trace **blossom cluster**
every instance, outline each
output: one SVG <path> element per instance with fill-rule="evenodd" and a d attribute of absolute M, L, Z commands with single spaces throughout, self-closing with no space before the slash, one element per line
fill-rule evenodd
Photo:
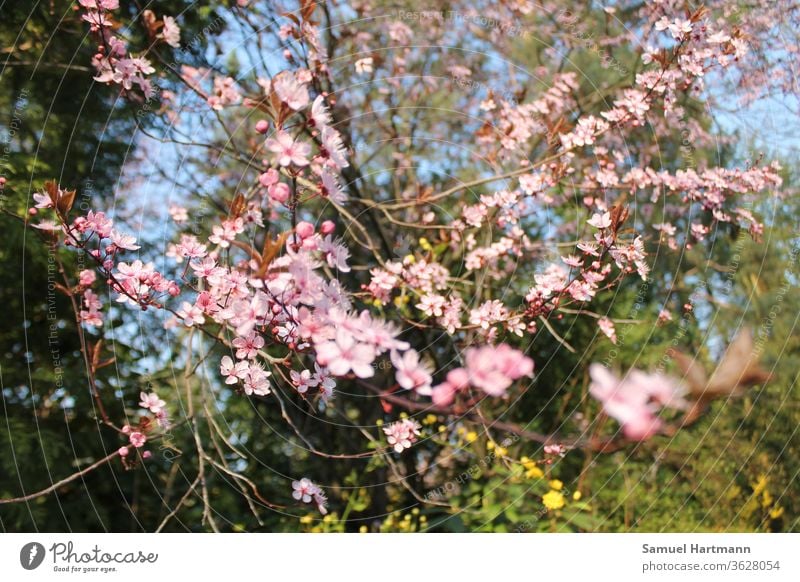
<path fill-rule="evenodd" d="M 387 437 L 387 441 L 396 453 L 400 453 L 409 448 L 415 443 L 420 435 L 420 424 L 414 419 L 406 418 L 390 424 L 382 429 Z"/>
<path fill-rule="evenodd" d="M 650 374 L 637 370 L 631 370 L 622 380 L 600 364 L 592 364 L 589 369 L 591 378 L 590 391 L 591 395 L 602 403 L 603 410 L 620 423 L 626 437 L 632 440 L 644 440 L 659 432 L 663 424 L 657 413 L 661 408 L 685 409 L 688 405 L 684 398 L 685 390 L 678 381 L 660 374 Z"/>
<path fill-rule="evenodd" d="M 102 83 L 114 83 L 128 93 L 136 86 L 147 100 L 154 95 L 154 85 L 148 77 L 156 71 L 150 61 L 143 56 L 134 56 L 129 53 L 127 43 L 114 32 L 117 27 L 111 12 L 119 9 L 119 0 L 78 0 L 83 10 L 82 19 L 89 24 L 91 31 L 99 41 L 96 53 L 92 61 L 97 73 L 95 80 Z M 151 10 L 145 10 L 143 16 L 148 26 L 148 33 L 152 33 L 159 39 L 172 47 L 178 47 L 180 43 L 180 28 L 172 16 L 164 16 L 162 20 L 157 20 Z"/>
<path fill-rule="evenodd" d="M 223 156 L 240 147 L 232 160 L 248 169 L 217 178 L 234 190 L 220 205 L 226 212 L 195 229 L 190 228 L 191 202 L 181 200 L 167 209 L 174 233 L 164 257 L 148 259 L 146 244 L 116 228 L 111 217 L 95 209 L 69 219 L 75 193 L 51 184 L 35 195 L 30 215 L 55 214 L 33 225 L 66 246 L 86 252 L 95 265 L 77 272 L 78 319 L 99 333 L 111 307 L 102 305 L 98 286 L 106 285 L 119 305 L 165 312 L 165 330 L 179 338 L 201 334 L 217 343 L 211 355 L 219 387 L 278 406 L 285 420 L 284 395 L 315 412 L 337 413 L 335 395 L 364 389 L 378 395 L 386 415 L 396 406 L 435 407 L 437 413 L 458 414 L 518 393 L 533 374 L 540 333 L 568 346 L 552 325 L 567 312 L 591 321 L 602 342 L 619 342 L 614 318 L 596 307 L 626 280 L 649 281 L 662 275 L 653 271 L 652 243 L 665 243 L 668 249 L 711 243 L 717 225 L 744 226 L 757 238 L 764 229 L 746 198 L 781 186 L 780 164 L 755 162 L 745 168 L 701 166 L 677 169 L 657 167 L 658 146 L 631 153 L 627 140 L 646 130 L 663 137 L 686 115 L 686 96 L 697 97 L 715 72 L 726 70 L 748 54 L 742 33 L 706 21 L 702 11 L 688 13 L 671 1 L 645 5 L 641 71 L 594 104 L 581 99 L 582 81 L 574 71 L 538 69 L 547 86 L 516 93 L 461 96 L 470 121 L 443 121 L 439 131 L 468 126 L 475 156 L 488 161 L 493 175 L 447 187 L 439 181 L 428 187 L 414 171 L 428 152 L 424 143 L 416 153 L 398 133 L 395 95 L 420 103 L 449 88 L 429 76 L 407 87 L 408 67 L 417 57 L 414 29 L 388 18 L 372 32 L 344 30 L 357 60 L 337 75 L 368 88 L 339 92 L 328 61 L 327 40 L 313 17 L 316 4 L 303 2 L 299 13 L 280 22 L 275 70 L 234 78 L 222 67 L 182 65 L 170 71 L 214 120 L 245 118 L 243 136 L 208 147 Z M 676 379 L 634 370 L 621 379 L 599 364 L 592 364 L 589 392 L 629 440 L 645 440 L 663 431 L 662 409 L 686 410 L 691 403 Z M 129 98 L 153 97 L 155 68 L 145 54 L 132 55 L 112 16 L 119 0 L 80 0 L 81 16 L 99 42 L 93 61 L 98 82 L 118 84 Z M 371 111 L 394 111 L 386 123 L 365 124 L 368 142 L 397 144 L 385 158 L 392 176 L 369 193 L 351 134 L 358 110 Z M 146 411 L 138 424 L 124 424 L 121 457 L 143 448 L 155 426 L 168 427 L 166 403 L 154 393 L 141 393 L 140 407 Z M 403 416 L 381 429 L 391 449 L 399 454 L 419 441 L 421 424 Z M 143 18 L 151 40 L 178 48 L 181 31 L 173 18 L 145 11 Z M 471 87 L 490 87 L 476 79 L 488 71 L 476 62 L 453 62 L 449 55 L 440 65 L 455 79 L 468 79 Z M 310 479 L 292 482 L 293 498 L 327 513 L 325 493 Z M 501 22 L 533 10 L 532 2 L 513 2 L 516 8 L 492 7 L 488 16 Z M 550 461 L 564 456 L 569 446 L 549 441 L 544 450 Z M 557 487 L 542 500 L 550 510 L 564 507 Z M 698 141 L 709 137 L 698 122 L 687 129 Z M 433 22 L 431 33 L 442 39 L 453 33 Z M 657 322 L 669 322 L 669 310 L 662 310 Z M 485 35 L 500 46 L 496 30 Z M 613 37 L 608 44 L 622 44 L 624 37 Z M 374 47 L 390 46 L 387 56 Z"/>

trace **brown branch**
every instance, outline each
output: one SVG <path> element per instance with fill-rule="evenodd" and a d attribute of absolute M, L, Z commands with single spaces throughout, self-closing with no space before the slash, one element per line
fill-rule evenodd
<path fill-rule="evenodd" d="M 113 459 L 120 454 L 118 450 L 91 465 L 53 484 L 49 487 L 41 491 L 20 497 L 7 499 L 0 499 L 0 504 L 6 504 L 24 502 L 46 495 L 67 484 L 83 476 Z"/>

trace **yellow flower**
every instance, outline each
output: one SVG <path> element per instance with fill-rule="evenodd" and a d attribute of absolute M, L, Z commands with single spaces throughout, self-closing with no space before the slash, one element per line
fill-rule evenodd
<path fill-rule="evenodd" d="M 419 244 L 422 249 L 426 251 L 431 251 L 432 247 L 429 241 L 424 237 L 423 237 L 419 239 Z"/>
<path fill-rule="evenodd" d="M 504 457 L 507 455 L 508 451 L 507 449 L 501 446 L 497 445 L 495 451 L 496 456 L 499 457 Z"/>
<path fill-rule="evenodd" d="M 423 424 L 427 425 L 434 424 L 437 420 L 437 416 L 433 414 L 429 414 L 423 419 Z"/>
<path fill-rule="evenodd" d="M 769 514 L 771 519 L 776 519 L 780 518 L 783 514 L 784 512 L 784 508 L 776 505 L 770 510 Z"/>
<path fill-rule="evenodd" d="M 537 466 L 536 462 L 531 460 L 527 457 L 522 457 L 521 462 L 526 471 L 524 476 L 528 479 L 538 479 L 544 476 L 543 471 Z"/>
<path fill-rule="evenodd" d="M 473 431 L 469 431 L 466 435 L 465 437 L 468 443 L 472 443 L 476 441 L 478 438 L 477 432 Z"/>
<path fill-rule="evenodd" d="M 551 490 L 542 497 L 542 501 L 546 508 L 553 510 L 561 509 L 565 506 L 565 502 L 563 494 L 557 491 Z"/>
<path fill-rule="evenodd" d="M 557 491 L 560 491 L 563 487 L 563 483 L 559 480 L 552 480 L 549 482 L 549 486 L 553 489 Z"/>
<path fill-rule="evenodd" d="M 301 524 L 308 524 L 312 523 L 313 519 L 312 515 L 308 515 L 302 516 L 299 520 Z"/>
<path fill-rule="evenodd" d="M 763 474 L 759 476 L 758 481 L 754 484 L 752 484 L 753 494 L 756 496 L 760 495 L 766 488 L 768 483 L 768 478 Z"/>
<path fill-rule="evenodd" d="M 582 498 L 582 496 L 581 492 L 576 490 L 573 494 L 573 500 L 578 501 Z"/>
<path fill-rule="evenodd" d="M 361 527 L 360 525 L 359 532 L 362 533 L 368 533 L 368 528 L 366 525 L 362 525 Z"/>

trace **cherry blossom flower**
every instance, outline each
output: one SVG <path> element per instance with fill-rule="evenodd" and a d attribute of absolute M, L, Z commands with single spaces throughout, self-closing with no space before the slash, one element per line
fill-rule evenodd
<path fill-rule="evenodd" d="M 604 229 L 610 227 L 611 223 L 610 212 L 605 212 L 601 214 L 596 213 L 587 221 L 589 225 L 599 229 Z"/>
<path fill-rule="evenodd" d="M 180 29 L 172 16 L 163 16 L 163 24 L 162 37 L 166 43 L 175 48 L 180 48 Z"/>
<path fill-rule="evenodd" d="M 316 128 L 321 130 L 328 126 L 332 123 L 332 118 L 330 112 L 325 103 L 323 96 L 319 95 L 313 101 L 311 109 L 311 120 Z"/>
<path fill-rule="evenodd" d="M 419 361 L 419 353 L 412 349 L 408 349 L 401 357 L 397 352 L 391 352 L 391 360 L 396 369 L 395 375 L 399 385 L 406 390 L 413 390 L 422 395 L 429 395 L 431 391 L 431 386 L 432 378 L 430 370 Z"/>
<path fill-rule="evenodd" d="M 235 105 L 241 100 L 241 96 L 236 87 L 236 81 L 230 77 L 216 77 L 213 82 L 214 86 L 213 94 L 208 99 L 209 105 L 215 110 L 219 111 L 230 105 Z"/>
<path fill-rule="evenodd" d="M 321 137 L 322 144 L 330 159 L 337 168 L 342 169 L 349 166 L 346 156 L 346 151 L 342 141 L 341 133 L 330 127 L 326 127 L 322 130 Z"/>
<path fill-rule="evenodd" d="M 292 136 L 284 131 L 279 131 L 274 138 L 270 138 L 266 140 L 265 146 L 267 150 L 275 154 L 275 161 L 282 166 L 289 166 L 293 164 L 301 167 L 309 164 L 308 157 L 311 151 L 311 145 L 301 142 L 296 142 Z"/>
<path fill-rule="evenodd" d="M 79 316 L 82 322 L 95 327 L 103 326 L 103 315 L 100 310 L 102 305 L 98 297 L 91 289 L 87 289 L 83 295 L 83 303 L 85 309 L 80 310 Z"/>
<path fill-rule="evenodd" d="M 33 193 L 33 198 L 36 203 L 35 208 L 42 209 L 49 208 L 53 208 L 53 202 L 49 194 L 45 193 Z"/>
<path fill-rule="evenodd" d="M 415 306 L 428 316 L 441 317 L 444 313 L 444 308 L 446 304 L 446 299 L 440 295 L 431 293 L 427 293 L 421 297 L 420 302 Z"/>
<path fill-rule="evenodd" d="M 155 393 L 151 393 L 141 392 L 139 406 L 148 410 L 152 413 L 157 415 L 163 410 L 166 405 L 166 402 L 158 397 Z"/>
<path fill-rule="evenodd" d="M 309 370 L 303 370 L 299 372 L 292 370 L 290 372 L 290 376 L 292 383 L 300 394 L 304 394 L 311 388 L 316 387 L 319 383 L 319 378 Z"/>
<path fill-rule="evenodd" d="M 310 100 L 307 88 L 305 84 L 299 82 L 293 73 L 289 71 L 284 71 L 276 75 L 272 82 L 272 86 L 281 101 L 282 101 L 295 111 L 299 111 L 307 106 Z"/>
<path fill-rule="evenodd" d="M 254 332 L 250 332 L 246 337 L 237 337 L 232 341 L 232 345 L 237 348 L 236 357 L 241 360 L 254 358 L 264 346 L 265 342 L 264 338 Z"/>
<path fill-rule="evenodd" d="M 129 440 L 130 444 L 136 448 L 141 448 L 146 443 L 147 439 L 146 435 L 141 432 L 137 431 L 132 431 L 129 436 Z"/>
<path fill-rule="evenodd" d="M 137 250 L 141 248 L 140 246 L 135 244 L 136 240 L 135 236 L 120 233 L 113 229 L 110 236 L 112 243 L 116 248 L 126 250 Z"/>
<path fill-rule="evenodd" d="M 226 379 L 226 384 L 235 384 L 246 376 L 249 370 L 249 364 L 245 361 L 234 362 L 230 356 L 225 356 L 221 359 L 220 366 L 220 372 Z"/>
<path fill-rule="evenodd" d="M 355 66 L 356 72 L 360 74 L 365 74 L 373 72 L 373 57 L 367 57 L 365 58 L 359 59 L 355 62 Z"/>
<path fill-rule="evenodd" d="M 243 387 L 245 394 L 250 395 L 254 394 L 260 396 L 265 396 L 270 395 L 271 391 L 268 379 L 272 373 L 264 369 L 261 364 L 252 362 L 247 363 L 247 370 L 243 378 Z"/>
<path fill-rule="evenodd" d="M 319 244 L 319 249 L 324 255 L 327 262 L 330 267 L 345 273 L 350 271 L 350 267 L 347 263 L 350 254 L 345 245 L 338 241 L 334 241 L 331 235 L 327 235 Z"/>
<path fill-rule="evenodd" d="M 304 503 L 315 503 L 318 509 L 322 515 L 327 514 L 327 499 L 321 488 L 307 478 L 301 478 L 300 480 L 292 482 L 292 497 L 295 499 Z"/>
<path fill-rule="evenodd" d="M 184 301 L 181 305 L 180 309 L 176 312 L 178 317 L 180 318 L 187 327 L 191 327 L 195 325 L 201 325 L 205 323 L 205 318 L 202 309 L 197 306 Z"/>
<path fill-rule="evenodd" d="M 418 422 L 409 418 L 392 423 L 382 429 L 387 436 L 387 441 L 393 448 L 395 452 L 400 453 L 404 450 L 410 448 L 420 434 L 420 426 Z"/>
<path fill-rule="evenodd" d="M 603 333 L 610 339 L 612 343 L 617 344 L 617 337 L 614 324 L 608 317 L 603 317 L 598 320 L 598 326 Z"/>
<path fill-rule="evenodd" d="M 589 389 L 592 396 L 601 402 L 606 413 L 620 422 L 625 436 L 632 440 L 644 440 L 658 433 L 661 429 L 663 423 L 656 413 L 661 406 L 669 406 L 675 408 L 685 407 L 685 403 L 682 398 L 683 388 L 675 381 L 659 374 L 648 374 L 634 370 L 623 379 L 618 378 L 600 364 L 592 364 L 589 369 L 592 382 Z"/>
<path fill-rule="evenodd" d="M 322 189 L 321 188 L 322 195 L 328 198 L 336 204 L 344 204 L 347 200 L 347 198 L 343 191 L 335 174 L 333 174 L 326 166 L 321 173 Z"/>
<path fill-rule="evenodd" d="M 88 286 L 93 284 L 96 280 L 96 274 L 94 270 L 89 269 L 85 269 L 80 271 L 79 276 L 79 284 L 82 286 Z"/>
<path fill-rule="evenodd" d="M 375 374 L 372 364 L 376 356 L 374 347 L 368 344 L 358 343 L 352 334 L 342 329 L 338 329 L 334 340 L 324 342 L 316 347 L 317 360 L 321 365 L 326 366 L 333 376 L 343 376 L 351 371 L 360 378 L 369 378 Z"/>

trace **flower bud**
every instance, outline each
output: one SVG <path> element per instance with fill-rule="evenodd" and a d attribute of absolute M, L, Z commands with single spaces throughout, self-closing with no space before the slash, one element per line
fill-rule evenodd
<path fill-rule="evenodd" d="M 295 228 L 297 234 L 300 238 L 305 239 L 313 236 L 314 232 L 314 227 L 311 223 L 304 221 L 299 222 Z"/>
<path fill-rule="evenodd" d="M 269 187 L 278 182 L 279 178 L 278 172 L 273 168 L 271 168 L 259 176 L 259 180 L 260 184 L 264 187 Z"/>
<path fill-rule="evenodd" d="M 276 202 L 281 203 L 286 203 L 290 196 L 290 190 L 287 184 L 280 182 L 275 184 L 274 184 L 268 188 L 268 194 L 271 199 Z"/>

